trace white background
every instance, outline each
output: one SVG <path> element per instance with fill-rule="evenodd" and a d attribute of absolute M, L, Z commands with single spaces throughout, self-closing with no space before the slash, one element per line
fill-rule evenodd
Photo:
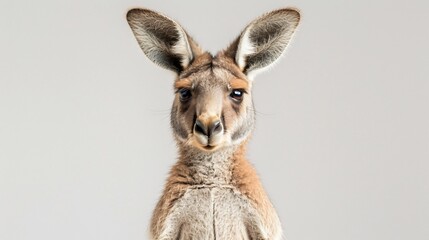
<path fill-rule="evenodd" d="M 202 46 L 213 52 L 227 46 L 251 20 L 263 13 L 280 7 L 293 6 L 302 10 L 302 22 L 284 58 L 270 71 L 257 77 L 254 87 L 254 100 L 258 112 L 257 127 L 247 155 L 257 169 L 282 221 L 286 237 L 290 240 L 380 240 L 429 239 L 429 23 L 428 5 L 426 1 L 339 0 L 249 1 L 138 1 L 123 0 L 107 1 L 10 1 L 0 0 L 0 239 L 5 240 L 114 240 L 148 239 L 147 231 L 151 213 L 160 195 L 169 168 L 176 160 L 176 151 L 169 125 L 169 110 L 173 96 L 173 74 L 151 63 L 140 50 L 125 19 L 126 11 L 133 7 L 145 7 L 162 12 L 181 23 Z"/>

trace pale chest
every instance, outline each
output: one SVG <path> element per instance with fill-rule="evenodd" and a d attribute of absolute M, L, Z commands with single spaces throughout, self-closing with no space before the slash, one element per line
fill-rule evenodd
<path fill-rule="evenodd" d="M 264 239 L 264 232 L 261 219 L 257 212 L 247 198 L 243 196 L 232 187 L 205 187 L 201 188 L 195 187 L 188 189 L 186 193 L 179 199 L 175 203 L 167 217 L 165 226 L 168 228 L 180 228 L 178 229 L 163 229 L 167 232 L 178 232 L 179 239 L 202 239 L 206 240 L 223 239 L 227 240 L 230 239 Z"/>

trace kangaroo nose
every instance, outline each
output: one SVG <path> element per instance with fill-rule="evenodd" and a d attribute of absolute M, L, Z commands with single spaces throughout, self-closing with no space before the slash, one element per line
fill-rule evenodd
<path fill-rule="evenodd" d="M 219 119 L 211 122 L 207 125 L 205 124 L 201 121 L 200 120 L 196 120 L 194 128 L 194 132 L 205 135 L 205 136 L 209 137 L 214 135 L 222 131 L 222 125 Z"/>
<path fill-rule="evenodd" d="M 215 135 L 216 134 L 220 132 L 221 132 L 222 128 L 222 126 L 220 120 L 217 120 L 210 124 L 209 129 L 209 136 Z"/>

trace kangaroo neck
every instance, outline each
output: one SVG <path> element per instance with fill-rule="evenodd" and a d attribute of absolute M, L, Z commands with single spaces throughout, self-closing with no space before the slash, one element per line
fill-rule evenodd
<path fill-rule="evenodd" d="M 180 156 L 179 161 L 182 166 L 186 168 L 187 178 L 191 180 L 190 184 L 197 185 L 205 185 L 209 186 L 224 185 L 230 185 L 232 181 L 234 166 L 238 155 L 242 156 L 244 153 L 243 146 L 232 146 L 230 147 L 226 147 L 214 152 L 205 152 L 193 147 L 182 147 L 180 150 Z"/>

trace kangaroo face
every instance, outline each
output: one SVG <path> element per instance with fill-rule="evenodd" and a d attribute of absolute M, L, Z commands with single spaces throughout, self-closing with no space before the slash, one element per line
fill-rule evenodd
<path fill-rule="evenodd" d="M 178 74 L 174 83 L 175 97 L 171 112 L 171 123 L 175 137 L 179 144 L 192 146 L 204 151 L 215 151 L 223 147 L 239 144 L 248 138 L 254 126 L 254 114 L 251 93 L 252 77 L 258 72 L 270 66 L 282 55 L 298 24 L 300 16 L 298 12 L 292 9 L 280 9 L 261 16 L 248 25 L 240 35 L 226 50 L 222 51 L 214 56 L 207 52 L 202 51 L 194 41 L 179 24 L 167 17 L 153 11 L 145 9 L 131 9 L 127 15 L 128 22 L 141 48 L 148 58 L 157 64 Z"/>
<path fill-rule="evenodd" d="M 240 143 L 247 138 L 253 128 L 254 122 L 254 114 L 251 96 L 251 83 L 230 60 L 221 55 L 213 57 L 209 54 L 204 54 L 196 59 L 189 69 L 180 74 L 174 85 L 175 91 L 175 97 L 171 113 L 171 123 L 176 137 L 179 141 L 199 148 L 206 151 L 213 151 L 222 147 Z M 228 68 L 223 67 L 225 64 Z"/>

